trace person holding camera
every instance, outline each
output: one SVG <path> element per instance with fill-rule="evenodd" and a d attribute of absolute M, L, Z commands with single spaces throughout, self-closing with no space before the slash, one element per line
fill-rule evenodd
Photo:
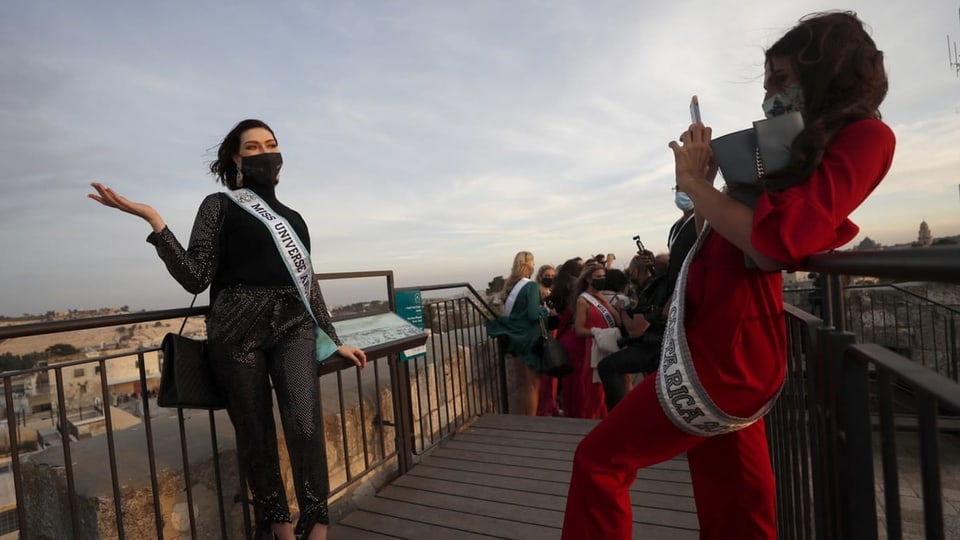
<path fill-rule="evenodd" d="M 664 298 L 660 291 L 666 290 L 666 274 L 654 272 L 653 257 L 649 251 L 633 257 L 625 273 L 634 285 L 634 305 L 620 310 L 621 328 L 622 337 L 618 343 L 621 349 L 601 359 L 597 367 L 598 373 L 603 386 L 606 406 L 608 411 L 612 410 L 631 388 L 624 379 L 624 375 L 640 373 L 648 375 L 655 371 L 659 360 L 660 348 L 665 320 L 662 314 L 662 304 L 655 304 L 656 300 Z"/>
<path fill-rule="evenodd" d="M 717 170 L 711 147 L 711 129 L 697 122 L 669 145 L 675 157 L 676 186 L 694 202 L 696 221 L 704 227 L 679 272 L 665 330 L 659 371 L 636 387 L 581 441 L 576 451 L 562 534 L 564 540 L 632 538 L 630 489 L 639 470 L 687 452 L 702 539 L 773 539 L 777 537 L 775 486 L 763 418 L 777 398 L 785 376 L 787 344 L 780 269 L 801 264 L 805 257 L 849 243 L 859 229 L 847 218 L 879 184 L 891 166 L 895 144 L 894 133 L 880 119 L 879 107 L 888 89 L 882 54 L 854 12 L 827 12 L 805 17 L 766 51 L 763 110 L 771 117 L 790 111 L 801 112 L 805 127 L 793 142 L 787 167 L 763 179 L 755 207 L 745 204 L 713 186 Z"/>
<path fill-rule="evenodd" d="M 631 261 L 626 272 L 635 285 L 636 306 L 621 313 L 623 339 L 620 350 L 604 358 L 598 365 L 598 372 L 604 387 L 604 394 L 608 410 L 612 410 L 630 389 L 623 379 L 623 374 L 643 373 L 646 377 L 655 372 L 659 364 L 663 334 L 666 324 L 666 309 L 669 305 L 680 269 L 697 236 L 693 203 L 687 195 L 675 187 L 675 204 L 684 214 L 672 225 L 668 235 L 668 246 L 670 251 L 665 270 L 657 271 L 659 256 L 655 257 L 644 248 L 639 236 L 633 237 L 638 246 L 638 254 Z"/>

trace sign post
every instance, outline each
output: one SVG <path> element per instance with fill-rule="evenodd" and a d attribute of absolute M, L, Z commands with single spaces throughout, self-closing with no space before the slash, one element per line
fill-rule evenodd
<path fill-rule="evenodd" d="M 424 329 L 423 309 L 421 291 L 417 290 L 402 290 L 394 292 L 397 314 L 408 322 L 420 329 Z M 426 344 L 400 352 L 400 360 L 406 362 L 413 359 L 426 356 Z"/>

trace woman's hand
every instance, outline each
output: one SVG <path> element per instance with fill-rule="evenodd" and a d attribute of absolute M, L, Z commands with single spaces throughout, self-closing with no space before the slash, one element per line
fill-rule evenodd
<path fill-rule="evenodd" d="M 712 182 L 716 175 L 716 165 L 710 146 L 712 132 L 710 128 L 698 123 L 693 125 L 679 137 L 682 145 L 675 141 L 670 141 L 669 146 L 674 151 L 676 172 L 676 184 L 678 190 L 689 194 L 694 189 L 695 184 Z"/>
<path fill-rule="evenodd" d="M 91 184 L 98 194 L 88 194 L 88 197 L 108 207 L 114 208 L 146 220 L 151 226 L 155 232 L 161 232 L 166 225 L 157 211 L 148 205 L 131 201 L 118 194 L 110 188 L 100 183 L 95 182 Z"/>
<path fill-rule="evenodd" d="M 351 361 L 361 369 L 365 368 L 367 361 L 364 351 L 358 348 L 346 345 L 342 345 L 337 349 L 337 353 L 341 356 Z"/>

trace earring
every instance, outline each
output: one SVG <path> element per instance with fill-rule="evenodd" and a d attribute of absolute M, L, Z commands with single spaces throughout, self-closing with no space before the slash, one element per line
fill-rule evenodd
<path fill-rule="evenodd" d="M 242 171 L 239 167 L 237 170 L 236 179 L 236 184 L 238 188 L 243 187 L 243 176 Z"/>

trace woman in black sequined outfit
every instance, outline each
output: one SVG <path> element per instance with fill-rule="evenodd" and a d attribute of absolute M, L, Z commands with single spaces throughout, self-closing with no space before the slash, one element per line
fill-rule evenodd
<path fill-rule="evenodd" d="M 171 275 L 190 293 L 198 293 L 210 286 L 211 310 L 207 321 L 210 352 L 218 385 L 227 399 L 227 409 L 236 433 L 238 451 L 252 490 L 259 531 L 283 540 L 294 539 L 294 533 L 310 540 L 325 539 L 329 522 L 327 499 L 329 489 L 322 421 L 317 390 L 313 319 L 305 307 L 277 247 L 264 224 L 221 193 L 210 194 L 201 203 L 186 251 L 155 210 L 144 204 L 132 202 L 102 184 L 94 183 L 93 200 L 147 220 L 153 229 L 147 240 L 155 246 Z M 243 120 L 226 135 L 209 170 L 229 189 L 249 188 L 291 225 L 309 251 L 309 232 L 300 214 L 277 201 L 275 189 L 282 160 L 274 132 L 260 120 Z M 299 522 L 294 530 L 281 476 L 270 386 L 271 380 L 276 393 L 300 510 Z M 342 345 L 332 324 L 317 282 L 310 289 L 310 305 L 323 331 L 338 345 L 338 353 L 363 368 L 367 360 L 362 350 Z"/>

